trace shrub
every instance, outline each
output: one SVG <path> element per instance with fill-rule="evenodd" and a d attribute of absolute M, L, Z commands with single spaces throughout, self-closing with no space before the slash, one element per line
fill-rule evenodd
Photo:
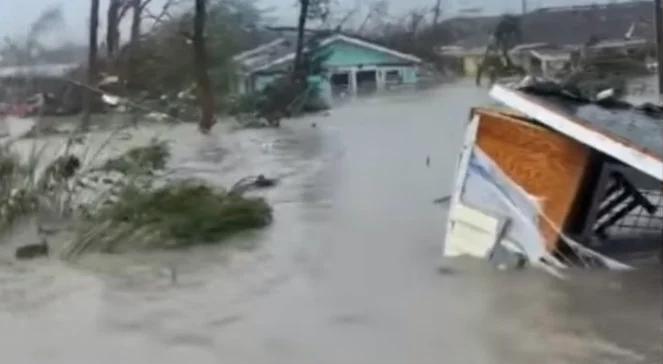
<path fill-rule="evenodd" d="M 168 248 L 179 248 L 202 244 L 218 243 L 232 234 L 249 229 L 264 227 L 272 222 L 272 210 L 264 200 L 259 198 L 249 198 L 210 187 L 203 183 L 188 181 L 172 182 L 149 192 L 132 187 L 126 188 L 118 197 L 117 202 L 99 210 L 84 227 L 78 237 L 65 252 L 65 257 L 72 258 L 86 252 L 95 251 L 116 253 L 137 250 Z"/>
<path fill-rule="evenodd" d="M 105 171 L 116 171 L 124 174 L 145 172 L 164 169 L 170 156 L 170 150 L 166 142 L 155 142 L 150 145 L 142 147 L 137 147 L 130 150 L 121 156 L 107 161 L 101 169 Z"/>

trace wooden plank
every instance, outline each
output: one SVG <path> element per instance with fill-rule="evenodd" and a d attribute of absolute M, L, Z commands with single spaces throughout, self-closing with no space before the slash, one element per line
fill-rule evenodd
<path fill-rule="evenodd" d="M 530 194 L 538 198 L 547 219 L 540 219 L 540 230 L 546 242 L 547 250 L 552 251 L 556 248 L 559 237 L 558 231 L 564 228 L 571 212 L 581 185 L 591 152 L 589 148 L 573 140 L 555 132 L 510 116 L 488 112 L 478 111 L 480 119 L 476 144 L 499 166 L 506 175 Z"/>

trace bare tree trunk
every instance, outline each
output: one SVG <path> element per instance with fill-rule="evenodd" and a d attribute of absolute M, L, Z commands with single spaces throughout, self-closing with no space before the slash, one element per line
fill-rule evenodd
<path fill-rule="evenodd" d="M 293 71 L 293 78 L 298 78 L 301 71 L 304 45 L 304 39 L 306 23 L 308 16 L 308 12 L 310 0 L 300 0 L 300 12 L 298 24 L 298 33 L 295 57 Z"/>
<path fill-rule="evenodd" d="M 198 99 L 201 111 L 201 118 L 199 126 L 200 130 L 204 133 L 208 133 L 215 123 L 214 108 L 214 99 L 208 73 L 208 67 L 206 45 L 205 40 L 206 6 L 206 0 L 196 0 L 195 5 L 194 30 L 193 38 L 194 56 L 194 64 L 198 89 Z"/>
<path fill-rule="evenodd" d="M 118 49 L 119 49 L 120 35 L 119 25 L 120 21 L 120 12 L 122 4 L 122 0 L 110 0 L 107 15 L 107 30 L 106 34 L 107 52 L 109 58 L 112 59 L 114 58 Z"/>
<path fill-rule="evenodd" d="M 99 0 L 91 0 L 89 34 L 89 43 L 87 75 L 86 84 L 93 88 L 96 82 L 97 70 L 98 37 L 99 13 Z M 82 128 L 86 131 L 89 127 L 94 97 L 94 92 L 88 88 L 83 91 L 83 113 Z"/>
<path fill-rule="evenodd" d="M 131 46 L 134 47 L 136 46 L 140 38 L 141 32 L 142 18 L 142 14 L 144 7 L 141 0 L 133 0 L 133 9 L 130 39 Z"/>
<path fill-rule="evenodd" d="M 372 10 L 368 12 L 368 13 L 361 24 L 357 31 L 357 34 L 362 35 L 365 27 L 371 19 L 373 15 L 373 11 Z"/>
<path fill-rule="evenodd" d="M 136 78 L 137 69 L 138 55 L 140 45 L 141 29 L 144 6 L 144 0 L 128 0 L 132 13 L 132 19 L 131 24 L 129 45 L 127 48 L 128 52 L 127 63 L 125 71 L 124 81 L 131 86 Z"/>

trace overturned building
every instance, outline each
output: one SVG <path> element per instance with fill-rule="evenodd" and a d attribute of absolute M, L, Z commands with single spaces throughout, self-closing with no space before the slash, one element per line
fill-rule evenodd
<path fill-rule="evenodd" d="M 465 143 L 460 157 L 443 250 L 446 256 L 470 255 L 489 259 L 499 265 L 537 265 L 554 272 L 570 266 L 601 267 L 615 269 L 626 269 L 648 262 L 656 262 L 663 243 L 663 111 L 655 105 L 634 106 L 615 100 L 592 101 L 554 87 L 526 87 L 518 89 L 497 85 L 490 91 L 493 98 L 509 107 L 511 111 L 474 109 L 467 128 Z"/>

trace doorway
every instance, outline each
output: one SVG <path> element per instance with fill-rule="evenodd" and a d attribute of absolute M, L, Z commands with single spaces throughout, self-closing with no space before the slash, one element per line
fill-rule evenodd
<path fill-rule="evenodd" d="M 377 70 L 368 70 L 366 71 L 357 71 L 356 75 L 357 81 L 357 94 L 366 94 L 373 93 L 377 91 Z"/>
<path fill-rule="evenodd" d="M 350 72 L 344 72 L 342 73 L 336 73 L 332 74 L 331 79 L 332 96 L 338 96 L 350 93 Z"/>

